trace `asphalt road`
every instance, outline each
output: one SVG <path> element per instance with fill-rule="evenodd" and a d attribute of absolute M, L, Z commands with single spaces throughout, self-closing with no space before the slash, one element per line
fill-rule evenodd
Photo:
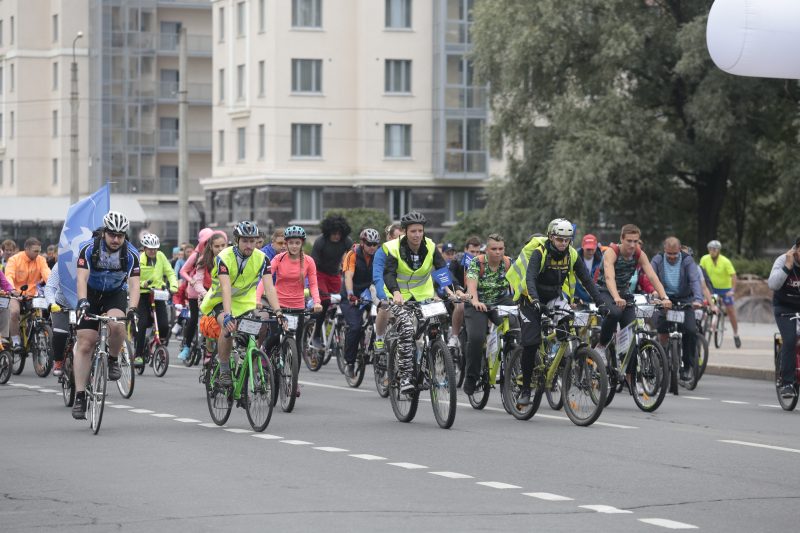
<path fill-rule="evenodd" d="M 302 394 L 293 413 L 276 412 L 263 435 L 251 432 L 243 409 L 235 409 L 225 428 L 211 424 L 197 370 L 173 365 L 163 379 L 148 373 L 137 379 L 133 398 L 122 401 L 113 386 L 99 435 L 92 435 L 86 422 L 74 421 L 63 404 L 54 378 L 38 379 L 30 367 L 1 388 L 3 473 L 0 477 L 0 528 L 4 531 L 56 530 L 61 531 L 199 531 L 279 528 L 283 531 L 414 531 L 418 530 L 465 531 L 659 531 L 671 528 L 697 528 L 709 531 L 791 531 L 797 528 L 797 507 L 800 497 L 800 412 L 785 413 L 777 405 L 774 390 L 768 382 L 705 375 L 695 392 L 668 397 L 654 415 L 640 412 L 629 396 L 618 395 L 593 427 L 579 428 L 544 403 L 532 421 L 516 421 L 503 411 L 495 390 L 485 411 L 474 411 L 461 395 L 454 428 L 439 430 L 428 403 L 421 403 L 416 419 L 408 425 L 395 421 L 389 402 L 376 395 L 370 369 L 360 389 L 349 389 L 333 362 L 315 374 L 301 369 Z"/>

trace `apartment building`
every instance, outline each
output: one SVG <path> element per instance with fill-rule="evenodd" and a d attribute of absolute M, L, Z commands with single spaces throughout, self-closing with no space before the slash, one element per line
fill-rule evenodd
<path fill-rule="evenodd" d="M 495 168 L 502 172 L 502 163 L 490 158 L 486 142 L 487 101 L 485 88 L 474 84 L 469 59 L 472 0 L 214 0 L 213 5 L 213 156 L 211 176 L 201 181 L 206 194 L 206 217 L 210 224 L 225 227 L 240 219 L 253 219 L 268 227 L 293 223 L 314 227 L 328 209 L 359 207 L 385 209 L 393 220 L 412 209 L 422 211 L 431 221 L 429 231 L 438 237 L 464 213 L 480 205 L 482 188 Z"/>

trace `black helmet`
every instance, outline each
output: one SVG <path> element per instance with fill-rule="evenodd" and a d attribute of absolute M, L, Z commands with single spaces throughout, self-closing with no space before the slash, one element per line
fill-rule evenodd
<path fill-rule="evenodd" d="M 233 233 L 234 238 L 237 239 L 241 237 L 258 237 L 260 234 L 259 229 L 255 223 L 248 221 L 243 221 L 235 226 Z"/>
<path fill-rule="evenodd" d="M 401 217 L 401 225 L 404 230 L 410 225 L 415 224 L 427 225 L 427 220 L 424 215 L 416 211 L 413 211 L 406 214 Z"/>

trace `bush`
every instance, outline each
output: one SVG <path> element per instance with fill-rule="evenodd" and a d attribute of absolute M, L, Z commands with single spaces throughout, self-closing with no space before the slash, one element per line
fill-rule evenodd
<path fill-rule="evenodd" d="M 331 210 L 325 213 L 325 218 L 334 215 L 340 215 L 344 217 L 352 228 L 352 232 L 350 236 L 354 241 L 358 241 L 359 233 L 366 228 L 375 228 L 383 238 L 384 230 L 391 222 L 385 211 L 381 210 L 366 208 L 355 208 L 351 209 L 337 209 Z"/>
<path fill-rule="evenodd" d="M 768 278 L 775 259 L 761 258 L 754 259 L 742 258 L 733 258 L 731 259 L 738 276 L 740 277 L 746 274 L 750 274 L 758 276 L 764 279 Z"/>

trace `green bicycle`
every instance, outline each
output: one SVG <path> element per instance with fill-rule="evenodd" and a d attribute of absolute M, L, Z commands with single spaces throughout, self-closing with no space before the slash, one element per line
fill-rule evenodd
<path fill-rule="evenodd" d="M 503 393 L 504 383 L 504 368 L 510 354 L 518 344 L 517 339 L 519 332 L 519 328 L 513 329 L 510 317 L 517 317 L 520 309 L 515 305 L 498 305 L 494 306 L 487 306 L 487 312 L 499 322 L 497 326 L 491 319 L 485 345 L 485 353 L 481 360 L 480 376 L 475 385 L 475 392 L 468 397 L 471 406 L 477 410 L 482 410 L 487 404 L 491 390 L 499 383 L 501 398 L 506 411 L 510 413 L 510 408 L 506 405 Z"/>
<path fill-rule="evenodd" d="M 254 431 L 261 432 L 269 425 L 273 410 L 274 372 L 269 359 L 257 346 L 257 336 L 261 330 L 262 324 L 269 321 L 247 315 L 237 319 L 237 332 L 234 337 L 230 360 L 233 382 L 232 386 L 222 386 L 218 382 L 221 361 L 215 358 L 213 368 L 206 383 L 206 393 L 209 412 L 214 423 L 221 426 L 226 423 L 231 413 L 234 399 L 238 407 L 244 407 L 249 422 Z"/>

